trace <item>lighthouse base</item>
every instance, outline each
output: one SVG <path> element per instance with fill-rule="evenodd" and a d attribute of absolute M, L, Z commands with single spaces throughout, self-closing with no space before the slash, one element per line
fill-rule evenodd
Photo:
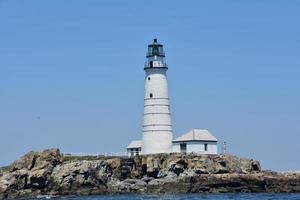
<path fill-rule="evenodd" d="M 140 153 L 144 154 L 148 154 L 167 153 L 171 153 L 172 151 L 172 132 L 170 131 L 148 131 L 143 133 L 142 152 Z"/>

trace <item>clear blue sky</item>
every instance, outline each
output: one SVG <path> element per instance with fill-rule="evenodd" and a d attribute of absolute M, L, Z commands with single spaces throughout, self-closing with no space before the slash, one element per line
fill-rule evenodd
<path fill-rule="evenodd" d="M 0 165 L 6 165 L 28 151 L 58 146 L 62 152 L 123 152 L 129 140 L 141 138 L 143 110 L 143 84 L 144 74 L 143 67 L 147 45 L 156 37 L 164 44 L 169 68 L 168 74 L 174 135 L 178 136 L 193 128 L 207 128 L 221 141 L 227 141 L 229 152 L 240 156 L 258 158 L 265 169 L 283 170 L 300 169 L 300 37 L 300 1 L 153 1 L 137 0 L 133 1 L 61 0 L 42 1 L 38 0 L 0 0 Z"/>

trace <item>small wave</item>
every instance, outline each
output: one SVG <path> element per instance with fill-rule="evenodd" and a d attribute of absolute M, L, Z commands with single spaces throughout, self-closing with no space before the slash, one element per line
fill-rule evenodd
<path fill-rule="evenodd" d="M 50 199 L 55 197 L 57 196 L 51 195 L 39 195 L 35 197 L 37 198 L 35 199 Z"/>

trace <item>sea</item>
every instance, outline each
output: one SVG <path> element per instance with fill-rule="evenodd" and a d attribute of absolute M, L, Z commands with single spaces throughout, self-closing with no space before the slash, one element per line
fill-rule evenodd
<path fill-rule="evenodd" d="M 300 193 L 235 193 L 233 194 L 193 194 L 159 195 L 106 195 L 84 196 L 74 196 L 54 197 L 46 196 L 44 197 L 32 198 L 29 200 L 37 199 L 42 200 L 46 199 L 61 200 L 300 200 Z"/>

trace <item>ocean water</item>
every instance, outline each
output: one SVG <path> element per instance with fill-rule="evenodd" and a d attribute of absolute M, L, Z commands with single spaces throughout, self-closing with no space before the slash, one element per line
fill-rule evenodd
<path fill-rule="evenodd" d="M 238 193 L 236 194 L 193 194 L 171 195 L 110 195 L 88 196 L 83 196 L 71 197 L 71 196 L 51 198 L 52 197 L 46 197 L 34 198 L 41 200 L 51 199 L 56 200 L 300 200 L 300 193 Z M 29 199 L 32 200 L 34 199 Z"/>

